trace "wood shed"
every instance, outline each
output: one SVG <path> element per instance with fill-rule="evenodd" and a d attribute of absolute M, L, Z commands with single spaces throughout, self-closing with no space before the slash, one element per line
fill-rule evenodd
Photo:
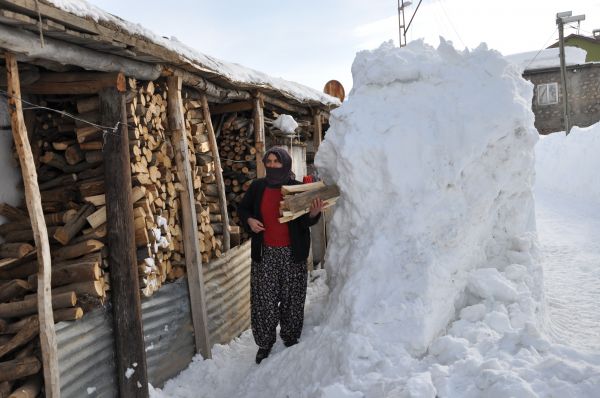
<path fill-rule="evenodd" d="M 158 386 L 187 366 L 195 352 L 209 359 L 211 345 L 228 342 L 249 327 L 249 244 L 239 226 L 236 205 L 252 180 L 265 174 L 261 162 L 266 146 L 286 145 L 302 167 L 318 147 L 330 110 L 340 104 L 338 100 L 306 87 L 248 69 L 243 70 L 197 52 L 180 43 L 157 37 L 97 8 L 72 8 L 69 1 L 0 0 L 0 107 L 2 166 L 12 157 L 16 163 L 1 175 L 5 193 L 1 195 L 0 256 L 0 398 L 25 387 L 33 398 L 43 389 L 47 397 L 115 396 L 148 397 L 148 382 Z M 284 134 L 272 125 L 280 114 L 291 114 L 300 124 L 294 135 Z"/>

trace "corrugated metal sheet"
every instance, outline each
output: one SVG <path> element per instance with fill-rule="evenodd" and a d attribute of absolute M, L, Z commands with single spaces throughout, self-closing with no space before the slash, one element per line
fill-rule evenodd
<path fill-rule="evenodd" d="M 173 283 L 163 285 L 161 289 L 152 296 L 142 300 L 142 316 L 147 358 L 148 378 L 150 383 L 156 387 L 162 387 L 165 382 L 187 367 L 195 353 L 195 347 L 193 335 L 193 328 L 190 310 L 188 285 L 185 277 Z"/>
<path fill-rule="evenodd" d="M 58 358 L 60 373 L 61 397 L 66 398 L 97 397 L 117 397 L 117 385 L 114 354 L 113 323 L 110 309 L 98 308 L 84 316 L 81 320 L 57 323 L 56 327 Z M 92 394 L 88 395 L 87 388 L 96 388 Z"/>
<path fill-rule="evenodd" d="M 250 270 L 251 266 L 250 249 L 250 240 L 242 245 L 232 249 L 224 256 L 203 266 L 203 272 L 206 294 L 209 333 L 212 344 L 227 343 L 250 327 Z"/>

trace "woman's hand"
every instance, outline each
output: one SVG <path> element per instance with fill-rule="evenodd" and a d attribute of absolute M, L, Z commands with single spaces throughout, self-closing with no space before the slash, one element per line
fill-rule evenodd
<path fill-rule="evenodd" d="M 323 209 L 324 203 L 320 198 L 315 198 L 317 199 L 314 199 L 311 205 L 309 214 L 311 218 L 313 218 L 317 216 Z"/>
<path fill-rule="evenodd" d="M 258 220 L 254 218 L 248 218 L 247 222 L 251 229 L 254 233 L 258 233 L 264 231 L 265 229 L 263 223 Z"/>

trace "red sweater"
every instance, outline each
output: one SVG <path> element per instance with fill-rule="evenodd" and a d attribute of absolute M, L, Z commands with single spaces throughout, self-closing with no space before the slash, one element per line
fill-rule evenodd
<path fill-rule="evenodd" d="M 279 222 L 280 213 L 279 210 L 282 197 L 281 189 L 277 188 L 269 188 L 267 187 L 264 192 L 261 203 L 260 209 L 263 220 L 263 224 L 265 229 L 264 234 L 264 245 L 272 247 L 281 247 L 290 246 L 291 243 L 289 233 L 288 224 Z"/>

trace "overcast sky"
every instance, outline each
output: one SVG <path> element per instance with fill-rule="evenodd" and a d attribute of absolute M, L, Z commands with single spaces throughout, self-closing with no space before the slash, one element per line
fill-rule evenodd
<path fill-rule="evenodd" d="M 163 36 L 172 36 L 204 53 L 310 86 L 320 91 L 329 79 L 339 79 L 349 92 L 352 85 L 351 64 L 357 51 L 375 48 L 388 39 L 398 43 L 397 0 L 306 0 L 298 1 L 256 0 L 252 1 L 228 0 L 147 0 L 143 1 L 123 0 L 87 0 L 103 9 L 132 22 L 139 23 Z M 540 50 L 558 39 L 554 15 L 561 11 L 573 11 L 573 15 L 586 14 L 586 20 L 581 23 L 581 34 L 591 35 L 593 29 L 600 28 L 600 0 L 423 0 L 408 33 L 409 41 L 420 38 L 437 47 L 440 35 L 452 41 L 457 48 L 474 48 L 483 42 L 505 54 Z M 419 0 L 413 0 L 413 5 L 406 9 L 408 20 Z M 564 34 L 577 32 L 574 28 L 568 28 Z"/>

